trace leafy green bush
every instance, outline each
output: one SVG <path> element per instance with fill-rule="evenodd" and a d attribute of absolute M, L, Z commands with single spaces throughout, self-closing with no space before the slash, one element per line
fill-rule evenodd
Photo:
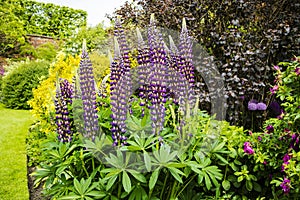
<path fill-rule="evenodd" d="M 286 194 L 279 199 L 291 199 L 298 196 L 300 192 L 300 184 L 299 180 L 300 176 L 300 141 L 299 143 L 300 137 L 300 60 L 299 57 L 290 62 L 282 62 L 275 66 L 276 72 L 276 83 L 271 90 L 272 93 L 276 93 L 276 97 L 282 101 L 281 108 L 281 113 L 276 118 L 272 118 L 266 121 L 264 127 L 264 132 L 253 133 L 253 135 L 248 138 L 252 145 L 254 151 L 252 163 L 256 165 L 256 170 L 263 174 L 262 168 L 273 177 L 269 180 L 272 180 L 270 184 L 274 184 L 272 192 L 278 195 L 282 194 L 282 191 Z M 278 190 L 279 187 L 282 190 Z"/>
<path fill-rule="evenodd" d="M 23 46 L 21 49 L 20 55 L 26 57 L 30 56 L 31 57 L 37 59 L 45 60 L 49 61 L 53 61 L 55 58 L 59 49 L 59 46 L 54 44 L 50 42 L 42 44 L 36 48 L 29 44 Z"/>
<path fill-rule="evenodd" d="M 11 71 L 8 75 L 3 78 L 2 89 L 2 101 L 5 106 L 9 108 L 20 109 L 29 109 L 27 102 L 29 100 L 33 97 L 32 93 L 32 89 L 36 88 L 39 84 L 40 81 L 48 76 L 49 61 L 30 61 L 28 62 L 22 62 L 16 65 L 16 68 Z"/>

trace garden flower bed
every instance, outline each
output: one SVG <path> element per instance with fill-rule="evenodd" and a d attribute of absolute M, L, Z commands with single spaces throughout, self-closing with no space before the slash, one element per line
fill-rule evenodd
<path fill-rule="evenodd" d="M 148 31 L 148 39 L 144 40 L 141 33 L 136 31 L 139 44 L 135 54 L 130 50 L 120 21 L 116 21 L 114 58 L 111 62 L 109 88 L 103 81 L 104 88 L 96 89 L 91 62 L 84 44 L 77 74 L 74 70 L 66 76 L 62 73 L 56 81 L 56 88 L 51 86 L 55 93 L 55 112 L 47 112 L 42 123 L 37 124 L 30 141 L 34 141 L 38 138 L 41 142 L 42 151 L 35 149 L 39 156 L 32 156 L 32 159 L 38 159 L 39 166 L 33 174 L 36 184 L 43 184 L 43 194 L 48 197 L 60 199 L 261 199 L 287 199 L 297 197 L 299 193 L 299 144 L 300 96 L 299 57 L 290 62 L 279 63 L 275 68 L 276 82 L 269 95 L 277 95 L 283 103 L 279 105 L 282 109 L 275 118 L 271 118 L 263 123 L 262 131 L 251 131 L 238 126 L 232 126 L 228 122 L 217 120 L 206 112 L 199 110 L 199 100 L 194 90 L 195 79 L 190 38 L 184 19 L 178 47 L 173 43 L 167 48 L 152 15 Z M 254 100 L 248 101 L 248 108 L 253 119 L 257 117 L 256 112 L 265 112 L 270 105 Z M 53 74 L 49 73 L 49 79 L 54 83 Z M 41 129 L 47 130 L 47 134 L 39 134 Z M 133 73 L 138 75 L 137 82 L 133 77 Z M 137 66 L 133 67 L 133 59 Z M 44 83 L 52 83 L 46 79 Z M 69 77 L 73 73 L 74 78 Z M 51 121 L 45 121 L 50 117 Z M 35 105 L 33 100 L 30 104 Z"/>

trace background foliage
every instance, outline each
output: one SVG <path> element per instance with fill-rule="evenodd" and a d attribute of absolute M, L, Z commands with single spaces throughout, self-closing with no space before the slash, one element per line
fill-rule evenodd
<path fill-rule="evenodd" d="M 28 0 L 1 0 L 0 17 L 1 20 L 0 25 L 0 57 L 11 57 L 18 56 L 21 50 L 20 48 L 26 45 L 26 34 L 35 34 L 54 37 L 55 38 L 65 39 L 77 33 L 78 29 L 83 26 L 86 26 L 86 21 L 87 13 L 82 10 L 77 10 L 67 7 L 59 6 L 49 3 L 45 3 Z"/>
<path fill-rule="evenodd" d="M 273 81 L 272 72 L 272 66 L 280 61 L 288 60 L 294 56 L 300 54 L 299 27 L 300 17 L 298 12 L 300 5 L 297 0 L 285 1 L 242 0 L 244 1 L 226 0 L 213 1 L 215 0 L 198 1 L 182 0 L 184 1 L 142 0 L 135 0 L 131 3 L 125 3 L 123 7 L 115 12 L 116 15 L 120 15 L 124 22 L 130 25 L 134 24 L 144 27 L 149 23 L 150 14 L 154 13 L 161 27 L 164 27 L 179 31 L 182 18 L 187 18 L 187 25 L 191 33 L 212 56 L 220 72 L 224 78 L 228 106 L 226 119 L 233 124 L 243 125 L 247 128 L 250 128 L 249 124 L 251 116 L 247 110 L 247 103 L 252 99 L 267 103 L 270 101 L 269 88 Z M 209 102 L 209 98 L 214 98 L 209 94 L 201 77 L 198 75 L 198 85 L 201 96 L 201 103 Z M 203 63 L 195 63 L 201 68 L 197 70 L 204 72 L 210 66 L 209 58 L 203 58 Z M 265 118 L 266 112 L 262 112 L 256 116 L 260 119 Z M 262 120 L 256 124 L 255 130 L 259 130 Z M 209 104 L 206 105 L 205 110 L 210 110 Z"/>
<path fill-rule="evenodd" d="M 36 60 L 38 61 L 30 61 L 17 63 L 15 67 L 8 75 L 3 78 L 2 85 L 2 101 L 4 105 L 8 108 L 21 109 L 29 109 L 27 102 L 29 100 L 33 97 L 32 90 L 38 86 L 41 80 L 46 78 L 48 75 L 49 61 Z"/>

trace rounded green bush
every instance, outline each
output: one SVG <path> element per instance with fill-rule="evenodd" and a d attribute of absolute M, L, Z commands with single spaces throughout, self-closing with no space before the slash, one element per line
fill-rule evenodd
<path fill-rule="evenodd" d="M 8 108 L 21 109 L 29 109 L 27 102 L 29 100 L 33 97 L 32 93 L 32 89 L 38 86 L 41 79 L 48 76 L 49 62 L 41 60 L 39 61 L 32 61 L 21 63 L 11 72 L 3 78 L 2 83 L 2 94 L 1 100 L 4 105 Z"/>

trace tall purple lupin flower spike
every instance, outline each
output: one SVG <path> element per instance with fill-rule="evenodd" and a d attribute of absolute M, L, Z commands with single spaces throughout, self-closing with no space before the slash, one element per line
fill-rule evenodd
<path fill-rule="evenodd" d="M 57 127 L 58 139 L 61 142 L 70 142 L 72 139 L 74 126 L 74 122 L 72 118 L 70 118 L 70 114 L 68 108 L 72 103 L 73 93 L 74 93 L 73 88 L 73 86 L 65 79 L 61 79 L 57 82 L 56 89 L 56 95 L 55 102 L 56 118 L 55 122 Z"/>
<path fill-rule="evenodd" d="M 148 38 L 150 50 L 150 54 L 151 70 L 149 78 L 150 84 L 149 89 L 149 93 L 150 91 L 149 97 L 151 101 L 151 106 L 150 110 L 152 123 L 153 133 L 158 134 L 163 128 L 164 124 L 165 112 L 165 108 L 164 104 L 166 103 L 167 99 L 168 73 L 167 60 L 167 56 L 164 42 L 163 42 L 161 34 L 156 27 L 154 16 L 152 13 L 148 30 Z"/>
<path fill-rule="evenodd" d="M 126 38 L 120 20 L 119 16 L 116 21 L 115 28 L 114 36 L 115 44 L 115 53 L 113 61 L 111 64 L 111 96 L 112 116 L 111 129 L 112 133 L 112 137 L 114 141 L 113 145 L 122 145 L 126 144 L 127 137 L 125 136 L 126 130 L 126 124 L 127 114 L 129 110 L 129 99 L 132 94 L 132 81 L 130 71 L 129 48 L 126 42 Z"/>
<path fill-rule="evenodd" d="M 95 83 L 94 78 L 91 60 L 90 59 L 87 52 L 86 48 L 86 44 L 84 40 L 82 51 L 79 70 L 79 75 L 80 85 L 81 95 L 83 103 L 83 109 L 84 111 L 83 115 L 84 121 L 84 132 L 85 130 L 84 136 L 93 140 L 94 140 L 99 130 L 96 100 Z"/>

